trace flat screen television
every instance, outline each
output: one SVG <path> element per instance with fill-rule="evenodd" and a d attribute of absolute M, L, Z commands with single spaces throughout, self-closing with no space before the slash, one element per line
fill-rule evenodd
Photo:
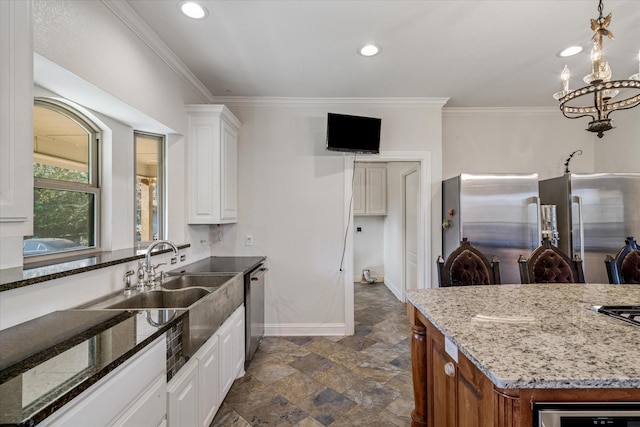
<path fill-rule="evenodd" d="M 336 151 L 362 153 L 379 153 L 380 136 L 381 126 L 381 119 L 376 118 L 348 115 L 332 113 L 328 113 L 327 124 L 327 150 Z"/>

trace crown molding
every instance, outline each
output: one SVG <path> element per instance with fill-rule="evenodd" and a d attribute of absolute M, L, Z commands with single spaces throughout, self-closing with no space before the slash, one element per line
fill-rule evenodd
<path fill-rule="evenodd" d="M 197 78 L 173 52 L 133 9 L 126 1 L 105 0 L 101 0 L 104 5 L 118 18 L 141 40 L 160 58 L 192 89 L 206 102 L 212 103 L 214 99 L 213 95 Z"/>
<path fill-rule="evenodd" d="M 543 115 L 560 113 L 560 110 L 556 107 L 445 107 L 443 110 L 443 116 L 477 115 L 495 114 L 498 115 Z"/>
<path fill-rule="evenodd" d="M 423 98 L 411 97 L 407 98 L 397 97 L 392 97 L 388 98 L 378 97 L 338 98 L 315 98 L 293 97 L 253 97 L 230 96 L 226 97 L 214 97 L 214 102 L 230 106 L 274 107 L 314 107 L 328 105 L 343 105 L 377 107 L 419 107 L 442 108 L 450 98 Z"/>

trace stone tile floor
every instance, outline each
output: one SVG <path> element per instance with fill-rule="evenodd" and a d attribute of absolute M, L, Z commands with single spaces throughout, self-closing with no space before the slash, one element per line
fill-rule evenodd
<path fill-rule="evenodd" d="M 355 335 L 347 337 L 266 337 L 247 369 L 245 376 L 236 380 L 210 427 L 244 427 L 248 426 L 351 427 L 355 426 L 382 427 L 409 426 L 413 402 L 409 339 L 410 329 L 405 306 L 382 284 L 355 283 Z"/>

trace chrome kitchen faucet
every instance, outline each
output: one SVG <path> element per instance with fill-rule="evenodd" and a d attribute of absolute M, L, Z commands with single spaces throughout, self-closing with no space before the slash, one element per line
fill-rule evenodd
<path fill-rule="evenodd" d="M 148 247 L 146 252 L 144 261 L 140 260 L 138 268 L 138 290 L 142 291 L 153 288 L 155 286 L 156 276 L 156 268 L 167 263 L 160 263 L 152 266 L 150 259 L 152 250 L 157 246 L 166 245 L 172 248 L 176 256 L 179 254 L 177 246 L 172 242 L 168 240 L 158 240 L 152 242 Z"/>

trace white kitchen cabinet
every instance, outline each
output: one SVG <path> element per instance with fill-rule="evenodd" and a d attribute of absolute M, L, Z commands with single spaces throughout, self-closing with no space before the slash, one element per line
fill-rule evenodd
<path fill-rule="evenodd" d="M 225 105 L 187 105 L 188 121 L 187 152 L 189 181 L 188 186 L 189 201 L 188 206 L 188 220 L 190 224 L 221 224 L 237 222 L 238 142 L 238 136 L 241 123 Z"/>
<path fill-rule="evenodd" d="M 386 189 L 387 185 L 386 174 L 386 165 L 381 165 L 377 164 L 373 165 L 368 164 L 366 165 L 356 165 L 354 169 L 353 192 L 353 211 L 354 215 L 387 215 L 387 204 Z"/>
<path fill-rule="evenodd" d="M 219 366 L 220 358 L 219 353 L 218 336 L 214 335 L 199 349 L 195 356 L 198 360 L 199 382 L 199 425 L 202 427 L 208 427 L 211 423 L 217 412 L 222 399 L 220 384 L 220 370 Z"/>
<path fill-rule="evenodd" d="M 168 392 L 167 397 L 168 407 L 167 418 L 169 427 L 197 427 L 199 424 L 199 383 L 198 358 L 191 358 L 172 379 L 168 386 Z"/>
<path fill-rule="evenodd" d="M 244 306 L 240 306 L 215 333 L 218 337 L 220 349 L 220 380 L 222 396 L 226 396 L 234 381 L 237 377 L 243 375 L 244 371 Z"/>
<path fill-rule="evenodd" d="M 0 1 L 0 57 L 4 59 L 0 63 L 0 105 L 0 234 L 4 237 L 20 237 L 32 234 L 33 206 L 33 175 L 32 171 L 33 153 L 33 50 L 31 0 L 23 1 Z"/>
<path fill-rule="evenodd" d="M 166 375 L 162 372 L 143 394 L 122 416 L 118 417 L 112 425 L 114 427 L 137 427 L 147 425 L 155 427 L 159 427 L 166 424 L 167 388 Z"/>
<path fill-rule="evenodd" d="M 162 424 L 166 416 L 166 340 L 164 334 L 153 343 L 135 355 L 82 393 L 54 414 L 43 421 L 42 426 L 82 426 L 113 425 L 143 427 L 156 427 Z"/>
<path fill-rule="evenodd" d="M 171 381 L 168 386 L 168 413 L 167 418 L 169 427 L 209 426 L 216 414 L 222 401 L 228 392 L 236 378 L 244 373 L 244 306 L 240 306 L 220 327 L 211 338 L 202 345 Z"/>

